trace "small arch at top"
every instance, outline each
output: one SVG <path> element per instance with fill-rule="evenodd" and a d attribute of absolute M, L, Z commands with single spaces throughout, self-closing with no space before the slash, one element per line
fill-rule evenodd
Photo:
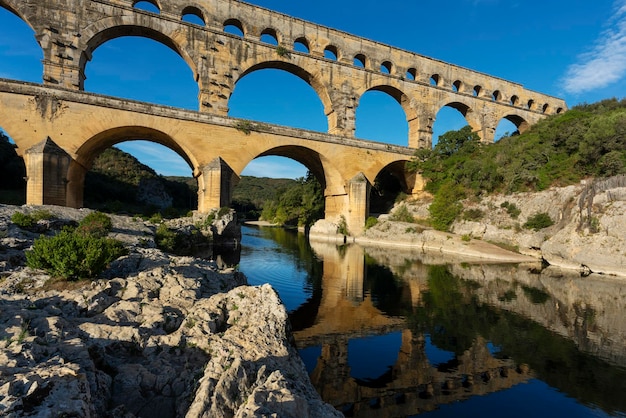
<path fill-rule="evenodd" d="M 439 74 L 432 74 L 430 78 L 430 84 L 433 86 L 439 86 L 441 81 L 441 78 Z"/>
<path fill-rule="evenodd" d="M 417 69 L 415 68 L 409 68 L 406 73 L 406 77 L 408 80 L 415 81 L 417 78 Z"/>
<path fill-rule="evenodd" d="M 223 25 L 224 32 L 233 35 L 243 38 L 245 33 L 243 26 L 240 20 L 233 18 L 226 20 Z"/>
<path fill-rule="evenodd" d="M 293 49 L 294 47 L 294 51 L 299 52 L 306 53 L 306 54 L 310 53 L 310 48 L 308 40 L 304 37 L 297 37 L 299 38 L 295 39 Z"/>
<path fill-rule="evenodd" d="M 385 74 L 391 74 L 393 69 L 393 64 L 389 61 L 384 61 L 381 65 L 380 71 Z"/>
<path fill-rule="evenodd" d="M 181 16 L 181 20 L 188 23 L 194 24 L 200 26 L 206 26 L 206 20 L 202 11 L 198 7 L 192 6 L 188 6 L 183 9 Z"/>
<path fill-rule="evenodd" d="M 367 59 L 365 55 L 361 53 L 358 54 L 354 56 L 353 65 L 357 67 L 364 68 L 366 67 Z"/>
<path fill-rule="evenodd" d="M 141 0 L 137 1 L 133 1 L 133 8 L 136 9 L 145 11 L 157 14 L 161 14 L 161 9 L 159 5 L 156 1 L 152 0 Z"/>
<path fill-rule="evenodd" d="M 275 29 L 271 28 L 266 28 L 261 32 L 260 41 L 272 45 L 278 46 L 278 37 L 277 32 Z"/>
<path fill-rule="evenodd" d="M 333 45 L 328 45 L 324 50 L 324 57 L 331 60 L 337 61 L 339 58 L 339 52 L 337 47 Z"/>
<path fill-rule="evenodd" d="M 475 85 L 473 89 L 473 96 L 476 97 L 480 96 L 482 90 L 482 86 L 478 85 Z"/>
<path fill-rule="evenodd" d="M 456 80 L 452 85 L 452 89 L 453 91 L 458 93 L 462 92 L 463 87 L 463 83 L 459 80 Z"/>

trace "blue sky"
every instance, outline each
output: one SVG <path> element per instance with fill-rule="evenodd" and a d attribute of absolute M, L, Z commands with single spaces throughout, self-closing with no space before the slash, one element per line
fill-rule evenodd
<path fill-rule="evenodd" d="M 398 0 L 320 0 L 306 2 L 289 0 L 251 0 L 250 3 L 485 73 L 523 84 L 526 88 L 564 98 L 569 106 L 613 97 L 626 98 L 626 0 L 568 0 L 441 0 L 434 2 Z M 85 89 L 89 91 L 197 110 L 197 86 L 185 62 L 168 48 L 149 39 L 122 37 L 104 44 L 94 52 L 92 61 L 87 64 Z M 244 77 L 236 86 L 230 101 L 231 116 L 326 132 L 327 122 L 319 100 L 311 88 L 295 76 L 275 70 L 263 70 Z M 9 12 L 0 7 L 0 77 L 29 81 L 41 82 L 41 54 L 30 28 Z M 403 145 L 407 144 L 407 124 L 400 106 L 384 93 L 370 92 L 363 97 L 357 110 L 357 137 Z M 139 160 L 165 175 L 191 175 L 191 170 L 181 158 L 165 148 L 141 141 L 122 143 L 119 147 L 135 155 Z M 302 177 L 307 169 L 287 159 L 267 157 L 253 161 L 243 174 L 276 177 Z M 466 123 L 456 111 L 445 108 L 436 118 L 434 138 L 448 130 L 461 128 Z M 502 123 L 498 134 L 511 130 L 512 126 Z"/>

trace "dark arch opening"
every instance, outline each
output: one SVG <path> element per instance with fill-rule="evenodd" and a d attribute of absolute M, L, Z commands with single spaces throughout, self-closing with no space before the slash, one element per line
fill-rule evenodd
<path fill-rule="evenodd" d="M 473 89 L 473 96 L 478 97 L 480 94 L 482 90 L 482 87 L 478 85 L 475 85 Z"/>
<path fill-rule="evenodd" d="M 135 1 L 133 4 L 133 8 L 153 13 L 160 14 L 161 10 L 157 2 L 156 1 L 148 0 L 143 0 L 139 1 Z"/>
<path fill-rule="evenodd" d="M 199 88 L 193 72 L 170 39 L 160 33 L 146 28 L 132 27 L 117 27 L 98 34 L 90 41 L 91 61 L 84 67 L 86 76 L 85 87 L 86 91 L 193 110 L 198 108 L 197 100 Z M 120 52 L 133 50 L 132 54 Z M 132 36 L 124 36 L 128 32 Z"/>
<path fill-rule="evenodd" d="M 363 54 L 358 54 L 354 57 L 353 64 L 354 66 L 362 68 L 365 68 L 367 60 L 365 55 Z"/>
<path fill-rule="evenodd" d="M 237 19 L 229 19 L 224 22 L 223 26 L 224 32 L 233 35 L 243 38 L 244 36 L 244 29 L 242 23 Z"/>
<path fill-rule="evenodd" d="M 83 145 L 78 151 L 80 166 L 89 168 L 85 173 L 76 165 L 69 170 L 70 191 L 84 182 L 83 202 L 85 206 L 109 212 L 123 212 L 151 214 L 158 212 L 180 216 L 197 207 L 197 182 L 192 176 L 191 163 L 183 151 L 168 135 L 150 128 L 129 126 L 113 129 L 100 133 Z"/>
<path fill-rule="evenodd" d="M 417 79 L 417 71 L 415 68 L 411 68 L 407 70 L 406 74 L 406 78 L 413 81 Z"/>
<path fill-rule="evenodd" d="M 9 137 L 7 133 L 0 128 L 0 203 L 15 205 L 22 205 L 26 203 L 26 168 L 23 158 L 18 155 L 16 151 L 17 148 L 13 140 Z"/>
<path fill-rule="evenodd" d="M 43 52 L 35 37 L 35 33 L 28 23 L 19 16 L 18 13 L 11 9 L 0 6 L 0 37 L 11 41 L 0 43 L 0 56 L 4 57 L 0 62 L 0 78 L 4 78 L 22 81 L 42 83 L 43 79 Z"/>
<path fill-rule="evenodd" d="M 242 179 L 233 192 L 233 207 L 247 219 L 259 219 L 284 225 L 310 227 L 315 221 L 324 217 L 324 191 L 326 183 L 325 174 L 319 154 L 309 149 L 298 146 L 279 146 L 262 153 L 249 163 L 242 173 Z M 246 189 L 253 188 L 259 177 L 272 178 L 276 180 L 265 180 L 265 184 L 272 184 L 281 189 L 276 196 L 269 199 L 257 196 L 249 190 L 237 191 L 242 187 Z M 266 166 L 271 165 L 271 170 Z"/>
<path fill-rule="evenodd" d="M 518 115 L 507 115 L 500 120 L 496 129 L 494 140 L 497 141 L 504 137 L 509 136 L 515 136 L 523 133 L 530 128 L 530 125 L 525 119 Z"/>
<path fill-rule="evenodd" d="M 407 146 L 409 130 L 406 111 L 403 107 L 408 103 L 409 99 L 402 91 L 390 86 L 376 86 L 367 91 L 360 97 L 356 113 L 356 137 L 372 140 L 385 143 Z"/>
<path fill-rule="evenodd" d="M 530 110 L 535 110 L 536 107 L 535 102 L 533 99 L 529 99 L 527 103 L 526 108 Z"/>
<path fill-rule="evenodd" d="M 457 102 L 452 102 L 441 108 L 437 114 L 433 127 L 433 135 L 432 146 L 434 147 L 438 142 L 440 136 L 450 131 L 456 131 L 461 129 L 469 124 L 465 117 L 470 109 L 467 105 Z"/>
<path fill-rule="evenodd" d="M 387 74 L 391 74 L 393 68 L 393 64 L 389 61 L 384 61 L 381 65 L 381 72 Z"/>
<path fill-rule="evenodd" d="M 189 6 L 183 9 L 181 19 L 185 22 L 190 23 L 201 26 L 206 26 L 206 21 L 203 12 L 198 8 L 193 6 Z"/>
<path fill-rule="evenodd" d="M 432 74 L 430 78 L 430 84 L 433 86 L 438 86 L 440 85 L 441 77 L 437 74 Z"/>
<path fill-rule="evenodd" d="M 463 84 L 460 80 L 456 80 L 452 85 L 452 90 L 455 92 L 462 92 Z"/>
<path fill-rule="evenodd" d="M 305 53 L 307 54 L 310 53 L 310 48 L 308 40 L 304 37 L 298 37 L 294 42 L 294 51 Z"/>
<path fill-rule="evenodd" d="M 513 106 L 518 106 L 519 104 L 519 97 L 516 95 L 512 95 L 510 99 L 510 104 Z"/>
<path fill-rule="evenodd" d="M 547 103 L 543 105 L 542 109 L 542 113 L 548 113 L 550 110 L 550 105 Z"/>
<path fill-rule="evenodd" d="M 492 94 L 492 100 L 497 102 L 502 100 L 502 94 L 499 90 L 495 90 Z"/>
<path fill-rule="evenodd" d="M 406 161 L 399 161 L 391 164 L 382 169 L 377 175 L 370 192 L 370 215 L 375 216 L 385 213 L 389 213 L 400 196 L 411 193 L 406 183 L 405 172 Z"/>
<path fill-rule="evenodd" d="M 337 47 L 333 45 L 328 45 L 324 50 L 324 57 L 331 60 L 336 61 L 339 59 L 339 52 Z"/>
<path fill-rule="evenodd" d="M 276 30 L 272 28 L 266 28 L 261 32 L 260 41 L 268 44 L 277 46 L 278 44 L 278 38 Z"/>

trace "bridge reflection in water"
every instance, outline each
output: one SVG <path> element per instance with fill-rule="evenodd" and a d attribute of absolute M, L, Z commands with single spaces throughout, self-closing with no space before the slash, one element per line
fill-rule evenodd
<path fill-rule="evenodd" d="M 626 292 L 618 281 L 601 277 L 583 278 L 547 272 L 539 273 L 535 266 L 458 264 L 447 263 L 440 254 L 406 253 L 397 250 L 365 249 L 355 245 L 338 247 L 324 243 L 310 243 L 316 257 L 305 255 L 303 248 L 306 238 L 290 238 L 296 246 L 290 250 L 300 265 L 309 264 L 312 272 L 307 279 L 308 298 L 290 311 L 296 342 L 309 369 L 312 382 L 323 398 L 349 416 L 401 417 L 458 405 L 462 414 L 469 403 L 459 401 L 515 388 L 533 398 L 532 403 L 522 397 L 512 402 L 520 411 L 511 410 L 511 394 L 501 406 L 511 416 L 546 416 L 567 408 L 575 414 L 605 416 L 626 413 L 626 370 L 626 321 L 622 315 L 626 302 Z M 391 340 L 392 348 L 382 355 L 374 346 Z M 245 237 L 242 270 L 249 275 L 245 267 Z M 544 392 L 530 395 L 539 385 Z"/>

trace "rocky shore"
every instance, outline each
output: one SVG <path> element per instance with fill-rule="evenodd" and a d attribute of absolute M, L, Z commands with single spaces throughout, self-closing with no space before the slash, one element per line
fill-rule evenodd
<path fill-rule="evenodd" d="M 453 223 L 449 233 L 437 231 L 421 225 L 420 221 L 429 217 L 428 208 L 433 199 L 429 195 L 397 204 L 390 215 L 380 215 L 377 224 L 356 237 L 345 237 L 336 235 L 337 225 L 326 221 L 319 222 L 311 229 L 311 238 L 316 239 L 355 242 L 365 246 L 392 246 L 410 248 L 414 251 L 433 252 L 454 256 L 457 261 L 476 260 L 495 262 L 517 262 L 540 261 L 555 267 L 578 271 L 584 275 L 595 273 L 626 278 L 626 176 L 587 181 L 575 186 L 550 189 L 542 192 L 489 196 L 463 201 L 464 212 L 472 211 L 476 220 L 459 219 Z M 554 224 L 537 230 L 523 227 L 525 223 L 538 213 L 547 214 Z M 403 205 L 418 223 L 400 222 L 394 219 L 394 211 L 400 210 Z"/>
<path fill-rule="evenodd" d="M 276 292 L 268 285 L 257 287 L 246 286 L 246 277 L 234 270 L 218 270 L 215 262 L 189 257 L 171 256 L 154 247 L 154 225 L 127 217 L 112 216 L 113 230 L 110 236 L 122 241 L 129 249 L 129 254 L 115 261 L 99 280 L 75 282 L 56 281 L 44 273 L 25 267 L 24 252 L 39 234 L 21 230 L 9 220 L 14 211 L 28 212 L 39 208 L 0 206 L 0 382 L 0 415 L 10 417 L 51 417 L 68 416 L 91 417 L 241 417 L 264 416 L 298 417 L 341 416 L 335 409 L 321 401 L 311 384 L 303 364 L 293 344 L 287 313 Z M 80 220 L 90 211 L 45 207 L 58 218 L 41 226 L 43 231 L 67 222 Z"/>

